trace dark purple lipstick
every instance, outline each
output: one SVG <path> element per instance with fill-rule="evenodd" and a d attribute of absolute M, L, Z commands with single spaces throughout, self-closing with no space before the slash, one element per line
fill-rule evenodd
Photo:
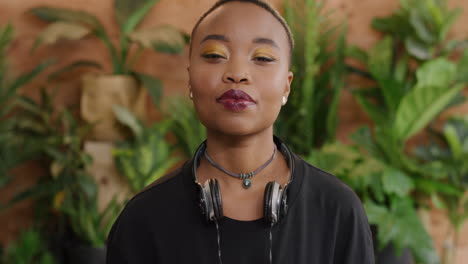
<path fill-rule="evenodd" d="M 243 110 L 249 106 L 255 104 L 255 101 L 251 98 L 249 94 L 246 93 L 241 90 L 231 89 L 222 94 L 218 99 L 217 97 L 217 102 L 223 104 L 224 107 L 229 110 L 238 112 Z"/>

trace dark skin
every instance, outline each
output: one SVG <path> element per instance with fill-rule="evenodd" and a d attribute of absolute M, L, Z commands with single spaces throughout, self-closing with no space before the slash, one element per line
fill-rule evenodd
<path fill-rule="evenodd" d="M 231 2 L 220 7 L 204 19 L 192 37 L 192 51 L 188 69 L 193 102 L 200 120 L 207 128 L 207 151 L 214 161 L 229 171 L 236 173 L 253 171 L 270 159 L 274 149 L 273 134 L 273 124 L 277 117 L 283 103 L 283 96 L 288 97 L 293 74 L 289 70 L 289 47 L 286 33 L 281 24 L 267 11 L 251 3 Z M 222 195 L 224 215 L 233 219 L 247 221 L 263 218 L 264 190 L 268 181 L 277 181 L 283 186 L 289 181 L 289 169 L 285 160 L 281 153 L 277 152 L 276 157 L 270 165 L 252 178 L 252 185 L 248 190 L 242 187 L 242 181 L 219 171 L 202 158 L 198 171 L 199 182 L 203 183 L 210 178 L 215 178 L 219 181 Z M 256 102 L 242 111 L 233 111 L 225 108 L 215 100 L 229 89 L 238 89 L 248 93 Z"/>

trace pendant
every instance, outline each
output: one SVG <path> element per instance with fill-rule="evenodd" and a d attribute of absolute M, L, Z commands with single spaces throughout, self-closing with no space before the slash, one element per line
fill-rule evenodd
<path fill-rule="evenodd" d="M 251 179 L 244 179 L 242 183 L 243 188 L 246 189 L 250 188 L 252 184 L 250 180 Z"/>

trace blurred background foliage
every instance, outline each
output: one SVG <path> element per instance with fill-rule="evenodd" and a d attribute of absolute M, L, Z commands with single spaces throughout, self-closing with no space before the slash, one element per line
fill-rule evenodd
<path fill-rule="evenodd" d="M 448 33 L 463 11 L 449 8 L 445 0 L 400 0 L 400 6 L 391 15 L 374 19 L 371 26 L 382 34 L 382 39 L 367 51 L 346 43 L 347 27 L 345 22 L 331 19 L 332 11 L 326 9 L 322 1 L 308 0 L 283 0 L 284 15 L 295 37 L 296 46 L 291 67 L 294 77 L 288 102 L 283 108 L 275 125 L 275 134 L 286 141 L 296 153 L 312 164 L 337 176 L 350 186 L 362 200 L 375 235 L 377 263 L 388 263 L 380 253 L 392 248 L 397 259 L 403 252 L 411 252 L 415 263 L 433 263 L 454 264 L 458 239 L 462 227 L 468 217 L 468 113 L 441 118 L 441 113 L 465 102 L 464 93 L 468 79 L 468 41 L 451 39 Z M 26 73 L 12 75 L 8 61 L 8 48 L 14 38 L 12 24 L 0 28 L 0 156 L 0 188 L 7 188 L 15 176 L 10 170 L 28 161 L 37 161 L 44 169 L 45 173 L 36 184 L 15 194 L 9 202 L 0 205 L 0 210 L 7 210 L 23 200 L 35 200 L 34 224 L 2 250 L 2 263 L 77 263 L 69 259 L 74 249 L 84 246 L 95 251 L 88 255 L 103 259 L 107 234 L 127 200 L 192 155 L 206 136 L 205 128 L 198 120 L 195 110 L 186 96 L 167 96 L 163 94 L 162 84 L 156 77 L 135 71 L 135 66 L 144 49 L 171 54 L 186 50 L 187 36 L 171 26 L 137 29 L 157 0 L 114 0 L 114 15 L 119 27 L 117 43 L 111 40 L 110 34 L 96 16 L 83 11 L 45 6 L 30 9 L 30 13 L 49 23 L 36 39 L 33 49 L 65 39 L 74 41 L 92 34 L 103 42 L 111 58 L 112 74 L 133 76 L 147 88 L 160 117 L 150 124 L 123 106 L 113 105 L 114 116 L 126 130 L 125 138 L 114 143 L 111 155 L 119 175 L 130 188 L 130 193 L 122 200 L 114 196 L 103 209 L 99 209 L 99 185 L 90 169 L 94 161 L 83 146 L 90 132 L 99 122 L 84 122 L 79 116 L 79 107 L 71 105 L 57 109 L 54 98 L 59 88 L 41 87 L 39 99 L 21 94 L 21 88 L 46 70 L 54 62 L 47 59 Z M 337 141 L 338 111 L 341 95 L 349 91 L 369 118 L 369 125 L 358 128 L 349 135 L 351 143 Z M 434 206 L 445 212 L 452 227 L 441 256 L 435 251 L 432 239 L 421 220 L 421 212 Z M 97 61 L 77 60 L 48 74 L 49 81 L 77 67 L 103 68 Z M 427 141 L 412 143 L 411 139 L 420 134 L 427 135 Z M 347 81 L 357 75 L 365 81 Z"/>

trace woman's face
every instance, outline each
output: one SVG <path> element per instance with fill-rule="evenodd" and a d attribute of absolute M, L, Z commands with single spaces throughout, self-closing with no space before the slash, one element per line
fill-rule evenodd
<path fill-rule="evenodd" d="M 189 74 L 190 84 L 193 95 L 193 101 L 200 120 L 210 130 L 224 134 L 241 136 L 258 133 L 266 129 L 271 128 L 279 113 L 282 104 L 283 96 L 288 97 L 293 74 L 288 70 L 289 60 L 289 46 L 286 32 L 278 20 L 267 11 L 251 3 L 231 2 L 220 7 L 207 16 L 201 23 L 192 37 L 192 52 L 190 57 Z"/>

